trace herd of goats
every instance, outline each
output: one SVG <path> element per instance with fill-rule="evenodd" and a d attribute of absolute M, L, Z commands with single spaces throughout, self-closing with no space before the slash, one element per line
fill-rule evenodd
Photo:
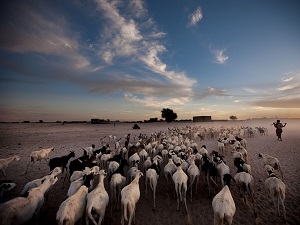
<path fill-rule="evenodd" d="M 57 210 L 56 217 L 58 225 L 69 224 L 75 224 L 78 220 L 100 225 L 104 218 L 107 207 L 110 201 L 110 210 L 116 209 L 121 211 L 121 224 L 128 220 L 128 224 L 135 223 L 135 216 L 136 204 L 140 197 L 139 179 L 144 175 L 146 198 L 148 194 L 148 184 L 153 195 L 153 208 L 156 209 L 156 189 L 159 177 L 162 173 L 166 180 L 169 189 L 175 190 L 178 211 L 181 201 L 188 213 L 186 198 L 189 189 L 192 202 L 193 188 L 197 188 L 201 176 L 207 184 L 209 196 L 213 197 L 212 204 L 214 215 L 214 225 L 226 223 L 231 225 L 236 209 L 235 203 L 230 191 L 230 182 L 234 181 L 245 203 L 247 200 L 246 196 L 253 200 L 253 179 L 248 159 L 246 137 L 251 138 L 256 132 L 262 135 L 267 134 L 267 129 L 262 127 L 257 128 L 245 127 L 228 128 L 222 127 L 217 130 L 211 128 L 186 126 L 179 128 L 170 128 L 165 132 L 153 133 L 149 135 L 141 134 L 132 138 L 129 133 L 122 139 L 112 135 L 101 139 L 102 148 L 96 150 L 95 145 L 84 148 L 83 155 L 75 160 L 70 159 L 75 157 L 75 153 L 71 152 L 67 155 L 49 159 L 49 155 L 55 148 L 44 149 L 32 152 L 30 156 L 31 161 L 27 166 L 25 173 L 32 169 L 35 162 L 47 161 L 51 172 L 47 175 L 39 179 L 32 180 L 25 185 L 19 197 L 12 199 L 0 204 L 0 223 L 4 225 L 16 225 L 25 223 L 38 215 L 43 205 L 47 200 L 49 190 L 57 182 L 59 174 L 64 174 L 63 185 L 67 176 L 70 182 L 66 197 Z M 286 222 L 286 216 L 284 203 L 285 197 L 285 186 L 280 165 L 278 159 L 266 154 L 260 153 L 259 157 L 263 159 L 266 172 L 268 176 L 265 181 L 265 186 L 274 202 L 278 214 L 280 214 L 280 204 L 283 211 L 283 218 Z M 195 140 L 204 140 L 217 138 L 217 151 L 208 151 L 205 145 L 198 146 Z M 231 152 L 234 165 L 237 169 L 237 173 L 232 177 L 229 167 L 223 159 L 224 152 Z M 11 162 L 21 160 L 17 155 L 0 160 L 0 169 L 6 180 L 5 170 Z M 1 199 L 6 192 L 14 188 L 16 184 L 12 182 L 1 182 L 0 187 Z M 108 179 L 109 189 L 109 195 L 104 184 L 104 179 Z M 216 194 L 216 186 L 219 182 L 223 189 Z M 280 178 L 275 174 L 275 169 L 281 173 Z"/>

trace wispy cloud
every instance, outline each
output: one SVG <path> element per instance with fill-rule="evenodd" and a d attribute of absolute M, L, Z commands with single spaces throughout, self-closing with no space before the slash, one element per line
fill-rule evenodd
<path fill-rule="evenodd" d="M 203 16 L 200 6 L 193 12 L 193 13 L 189 15 L 189 24 L 190 26 L 194 26 L 198 24 L 198 23 L 203 17 Z"/>
<path fill-rule="evenodd" d="M 227 50 L 225 49 L 221 50 L 213 50 L 213 53 L 215 57 L 215 62 L 219 64 L 225 64 L 229 58 L 229 57 L 224 54 L 224 52 Z"/>
<path fill-rule="evenodd" d="M 300 72 L 295 72 L 297 73 L 289 73 L 290 76 L 287 78 L 283 77 L 280 83 L 277 88 L 273 90 L 273 92 L 272 97 L 268 96 L 264 96 L 260 99 L 253 102 L 252 101 L 252 105 L 263 107 L 280 108 L 300 108 Z"/>

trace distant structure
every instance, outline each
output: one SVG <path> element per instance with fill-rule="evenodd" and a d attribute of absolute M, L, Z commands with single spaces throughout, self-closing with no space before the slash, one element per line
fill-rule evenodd
<path fill-rule="evenodd" d="M 211 122 L 212 120 L 211 121 L 211 116 L 194 116 L 193 118 L 193 122 Z"/>
<path fill-rule="evenodd" d="M 91 124 L 96 124 L 105 123 L 105 120 L 103 119 L 91 119 Z"/>

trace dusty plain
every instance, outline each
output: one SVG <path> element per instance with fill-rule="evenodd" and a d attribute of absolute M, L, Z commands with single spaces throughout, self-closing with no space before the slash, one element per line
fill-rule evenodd
<path fill-rule="evenodd" d="M 273 204 L 264 185 L 267 175 L 263 168 L 263 162 L 258 157 L 258 153 L 266 153 L 278 158 L 281 163 L 286 187 L 286 197 L 285 202 L 287 218 L 287 224 L 300 224 L 300 158 L 299 154 L 300 148 L 300 119 L 286 119 L 281 121 L 287 123 L 282 135 L 284 141 L 278 141 L 275 134 L 275 129 L 271 124 L 276 120 L 264 119 L 255 120 L 199 123 L 187 122 L 166 123 L 162 122 L 137 124 L 142 128 L 138 130 L 132 130 L 133 123 L 102 124 L 74 124 L 48 123 L 0 123 L 0 158 L 6 158 L 18 154 L 22 160 L 10 164 L 6 170 L 7 179 L 14 181 L 17 185 L 13 190 L 7 193 L 2 201 L 6 201 L 19 196 L 22 189 L 28 181 L 42 177 L 50 171 L 46 162 L 42 162 L 39 170 L 39 163 L 33 166 L 33 171 L 25 175 L 21 175 L 30 161 L 29 155 L 32 151 L 50 147 L 54 147 L 55 151 L 50 154 L 50 158 L 66 155 L 71 151 L 75 151 L 76 158 L 82 155 L 82 148 L 95 144 L 97 149 L 101 147 L 101 138 L 105 136 L 114 135 L 118 138 L 122 138 L 121 144 L 124 145 L 124 136 L 130 132 L 132 142 L 141 133 L 148 135 L 155 132 L 168 131 L 168 128 L 189 126 L 216 127 L 248 126 L 254 128 L 258 126 L 268 128 L 268 134 L 262 136 L 255 132 L 254 138 L 245 137 L 248 143 L 249 164 L 251 165 L 255 183 L 254 188 L 255 205 L 261 224 L 270 225 L 279 225 L 284 224 L 282 216 L 278 217 Z M 158 182 L 156 197 L 156 210 L 152 210 L 153 200 L 151 196 L 147 202 L 145 195 L 144 176 L 140 181 L 141 196 L 136 207 L 136 225 L 173 225 L 195 224 L 208 225 L 213 224 L 212 198 L 208 197 L 207 186 L 203 179 L 200 180 L 197 193 L 194 192 L 192 204 L 190 200 L 189 190 L 187 196 L 187 206 L 190 213 L 186 213 L 182 204 L 179 211 L 176 210 L 176 201 L 173 192 L 168 192 L 165 178 L 161 172 Z M 69 183 L 62 189 L 62 175 L 58 182 L 51 188 L 48 204 L 44 206 L 40 216 L 40 224 L 47 225 L 57 224 L 55 219 L 56 213 L 67 192 Z M 247 225 L 254 224 L 253 208 L 251 202 L 245 206 L 235 186 L 233 185 L 231 190 L 236 206 L 236 211 L 233 221 L 234 225 L 242 224 Z M 114 211 L 112 216 L 107 208 L 104 224 L 121 224 L 121 211 Z M 195 140 L 199 147 L 204 144 L 207 146 L 208 151 L 217 150 L 217 138 L 207 140 Z M 227 151 L 224 159 L 230 167 L 232 176 L 236 172 L 231 154 Z M 105 188 L 109 192 L 108 180 L 105 180 Z M 0 172 L 0 180 L 5 179 Z M 33 224 L 32 220 L 25 224 Z M 162 168 L 167 163 L 163 162 Z M 218 191 L 222 189 L 220 185 Z"/>

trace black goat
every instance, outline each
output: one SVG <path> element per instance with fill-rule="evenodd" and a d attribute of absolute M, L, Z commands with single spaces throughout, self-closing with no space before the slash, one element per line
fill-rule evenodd
<path fill-rule="evenodd" d="M 109 183 L 111 179 L 114 174 L 118 174 L 118 173 L 125 177 L 124 171 L 124 167 L 127 166 L 129 166 L 128 161 L 126 159 L 122 159 L 122 160 L 118 168 L 111 174 L 110 175 L 108 178 Z"/>
<path fill-rule="evenodd" d="M 62 173 L 64 173 L 64 169 L 68 170 L 67 169 L 67 167 L 66 167 L 70 158 L 75 157 L 75 152 L 73 151 L 72 150 L 69 154 L 61 157 L 56 157 L 49 160 L 49 164 L 48 164 L 50 168 L 50 172 L 51 171 L 56 167 L 62 167 Z"/>
<path fill-rule="evenodd" d="M 74 171 L 83 171 L 85 168 L 86 167 L 92 168 L 93 166 L 97 166 L 97 163 L 95 161 L 95 156 L 92 155 L 90 158 L 89 155 L 84 155 L 70 162 L 69 168 L 70 178 Z"/>

